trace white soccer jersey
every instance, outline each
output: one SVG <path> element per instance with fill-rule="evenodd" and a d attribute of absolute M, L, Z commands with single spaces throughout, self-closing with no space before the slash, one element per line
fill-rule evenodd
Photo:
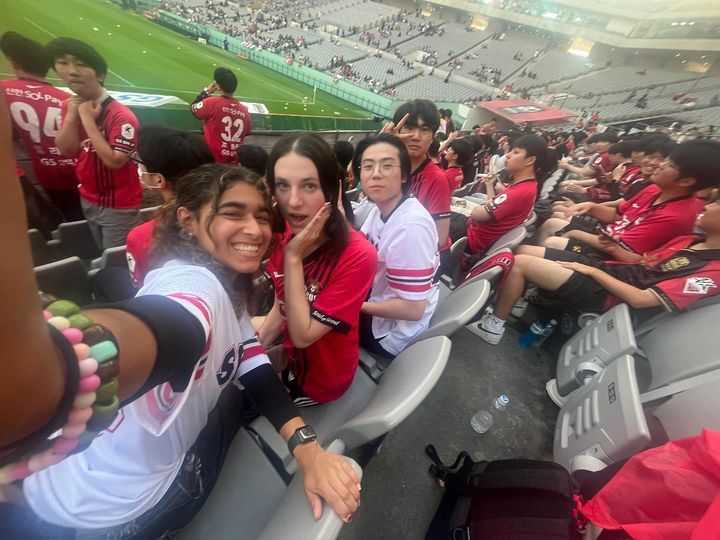
<path fill-rule="evenodd" d="M 172 260 L 162 268 L 149 273 L 138 295 L 162 295 L 173 299 L 195 316 L 204 328 L 206 340 L 205 352 L 196 365 L 193 376 L 185 392 L 174 393 L 169 383 L 159 385 L 131 404 L 122 408 L 115 423 L 86 450 L 30 477 L 24 481 L 24 492 L 31 509 L 45 521 L 68 527 L 90 529 L 116 526 L 136 518 L 151 508 L 162 498 L 177 474 L 187 451 L 196 440 L 223 388 L 249 371 L 269 361 L 253 330 L 246 312 L 238 320 L 229 297 L 216 277 L 206 268 Z"/>
<path fill-rule="evenodd" d="M 433 278 L 438 268 L 439 262 L 437 229 L 431 216 L 422 204 L 415 198 L 408 198 L 397 207 L 385 222 L 382 218 L 378 208 L 373 209 L 361 229 L 378 251 L 378 268 L 371 291 L 369 302 L 379 302 L 398 297 L 409 300 L 427 300 L 423 317 L 418 321 L 410 321 L 373 317 L 372 328 L 374 337 L 379 340 L 383 348 L 393 354 L 399 354 L 412 339 L 427 328 L 438 301 L 439 289 Z"/>

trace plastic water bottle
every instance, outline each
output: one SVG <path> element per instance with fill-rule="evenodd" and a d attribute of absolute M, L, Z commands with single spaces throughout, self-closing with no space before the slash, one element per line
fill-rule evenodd
<path fill-rule="evenodd" d="M 523 349 L 527 349 L 531 347 L 543 334 L 545 330 L 546 326 L 542 321 L 535 321 L 528 330 L 527 332 L 520 337 L 518 342 L 519 346 Z"/>
<path fill-rule="evenodd" d="M 558 324 L 558 320 L 552 319 L 548 325 L 546 325 L 542 335 L 533 343 L 533 347 L 538 347 L 542 345 L 553 333 Z"/>
<path fill-rule="evenodd" d="M 484 433 L 492 427 L 493 423 L 493 418 L 492 413 L 488 410 L 482 409 L 471 418 L 471 427 L 478 433 Z M 503 410 L 509 404 L 509 399 L 507 395 L 503 394 L 493 401 L 493 406 L 496 414 Z"/>

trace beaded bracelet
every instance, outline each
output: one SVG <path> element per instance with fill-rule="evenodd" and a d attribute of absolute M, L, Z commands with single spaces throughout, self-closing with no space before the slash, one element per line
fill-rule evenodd
<path fill-rule="evenodd" d="M 60 300 L 41 294 L 44 309 L 43 315 L 47 323 L 59 331 L 72 347 L 75 358 L 69 360 L 77 363 L 78 378 L 76 395 L 60 436 L 46 441 L 44 448 L 15 462 L 0 468 L 0 486 L 25 478 L 34 473 L 60 462 L 69 455 L 86 449 L 99 434 L 111 425 L 117 415 L 119 405 L 117 376 L 119 372 L 118 348 L 113 336 L 105 327 L 96 324 L 88 317 L 80 313 L 79 307 L 70 301 Z"/>

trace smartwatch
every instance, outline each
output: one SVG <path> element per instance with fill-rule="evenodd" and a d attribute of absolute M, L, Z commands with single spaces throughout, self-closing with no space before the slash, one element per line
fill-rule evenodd
<path fill-rule="evenodd" d="M 297 429 L 287 442 L 290 454 L 293 455 L 293 451 L 298 445 L 310 443 L 317 440 L 317 435 L 311 426 L 306 425 Z"/>

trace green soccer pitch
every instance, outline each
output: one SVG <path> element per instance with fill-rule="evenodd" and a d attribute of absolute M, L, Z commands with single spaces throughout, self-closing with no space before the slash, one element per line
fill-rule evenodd
<path fill-rule="evenodd" d="M 313 105 L 313 88 L 295 80 L 211 46 L 201 44 L 152 22 L 137 14 L 127 12 L 105 0 L 18 0 L 4 2 L 0 23 L 0 34 L 11 29 L 45 44 L 56 36 L 73 37 L 87 42 L 97 49 L 107 60 L 110 71 L 105 86 L 111 90 L 176 96 L 190 103 L 203 87 L 211 82 L 215 67 L 222 66 L 235 70 L 239 83 L 236 96 L 243 101 L 264 103 L 271 113 L 278 114 L 356 118 L 368 118 L 370 113 L 342 100 L 318 91 Z M 13 78 L 12 69 L 0 54 L 0 78 Z M 51 82 L 60 83 L 52 69 L 48 74 Z"/>

